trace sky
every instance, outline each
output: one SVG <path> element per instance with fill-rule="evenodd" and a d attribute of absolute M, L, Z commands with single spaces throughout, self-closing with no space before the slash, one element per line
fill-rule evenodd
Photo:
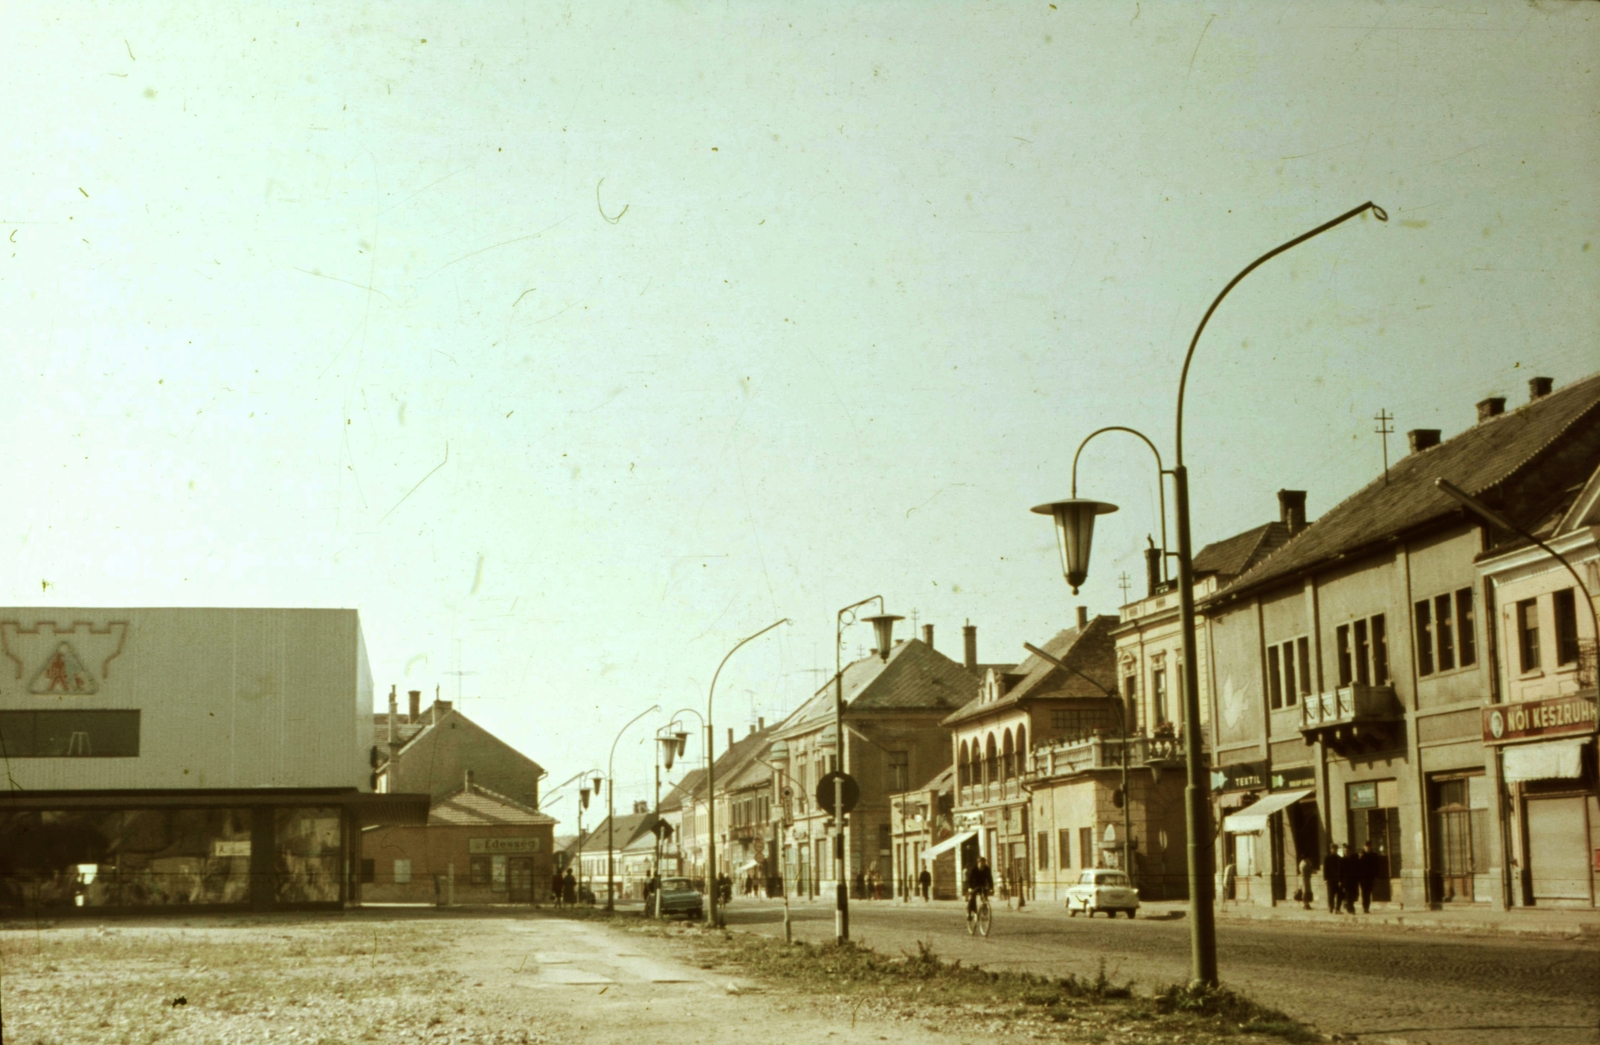
<path fill-rule="evenodd" d="M 1049 523 L 1027 509 L 1067 495 L 1077 442 L 1103 424 L 1138 427 L 1171 459 L 1178 370 L 1196 322 L 1226 281 L 1262 252 L 1370 199 L 1384 207 L 1275 258 L 1232 292 L 1201 340 L 1187 389 L 1185 445 L 1197 546 L 1276 518 L 1278 488 L 1307 489 L 1313 519 L 1382 471 L 1378 411 L 1393 415 L 1392 458 L 1412 428 L 1465 429 L 1486 395 L 1524 402 L 1531 375 L 1567 383 L 1596 369 L 1599 8 L 1592 4 L 1319 3 L 484 4 L 146 5 L 12 3 L 0 17 L 0 70 L 10 96 L 0 193 L 0 328 L 5 344 L 2 598 L 17 606 L 342 606 L 359 610 L 381 704 L 391 687 L 438 692 L 550 770 L 547 788 L 614 759 L 621 804 L 652 794 L 651 733 L 686 705 L 704 713 L 713 672 L 735 643 L 777 620 L 792 620 L 740 650 L 718 678 L 713 719 L 718 736 L 788 712 L 831 675 L 837 609 L 875 594 L 959 659 L 961 624 L 977 625 L 981 661 L 1011 661 L 1073 621 L 1076 606 L 1115 613 L 1125 572 L 1138 592 L 1146 534 L 1160 535 L 1154 457 L 1131 436 L 1097 438 L 1080 463 L 1079 492 L 1123 506 L 1100 523 L 1089 581 L 1075 598 L 1064 583 Z M 846 659 L 871 646 L 870 628 L 845 631 Z M 571 791 L 550 807 L 570 829 Z"/>

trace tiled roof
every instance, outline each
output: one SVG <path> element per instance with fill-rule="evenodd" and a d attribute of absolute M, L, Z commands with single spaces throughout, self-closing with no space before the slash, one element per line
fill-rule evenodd
<path fill-rule="evenodd" d="M 428 817 L 428 826 L 493 826 L 516 825 L 555 825 L 554 819 L 510 798 L 473 784 L 431 805 Z"/>
<path fill-rule="evenodd" d="M 399 715 L 396 722 L 396 749 L 402 747 L 425 728 L 426 723 L 422 721 L 412 722 L 405 720 L 405 716 Z M 374 713 L 375 739 L 381 743 L 388 744 L 388 712 Z"/>
<path fill-rule="evenodd" d="M 1110 631 L 1119 621 L 1115 615 L 1098 615 L 1084 629 L 1072 628 L 1060 632 L 1041 647 L 1047 653 L 1095 679 L 1103 680 L 1104 688 L 1098 688 L 1075 672 L 1064 670 L 1034 654 L 1029 654 L 1007 678 L 1016 680 L 997 700 L 983 704 L 979 695 L 955 713 L 945 718 L 941 724 L 950 726 L 1017 705 L 1020 701 L 1032 697 L 1102 697 L 1115 686 L 1114 640 Z"/>
<path fill-rule="evenodd" d="M 612 839 L 619 850 L 624 848 L 642 833 L 647 833 L 656 820 L 655 812 L 620 814 L 615 816 L 614 834 Z M 585 844 L 587 848 L 603 847 L 607 844 L 610 820 L 606 818 L 601 820 L 592 831 L 585 833 Z"/>
<path fill-rule="evenodd" d="M 1208 574 L 1215 574 L 1225 578 L 1237 576 L 1287 543 L 1290 537 L 1288 528 L 1283 522 L 1271 522 L 1206 546 L 1193 559 L 1193 574 L 1198 577 Z"/>
<path fill-rule="evenodd" d="M 844 701 L 849 711 L 954 711 L 973 698 L 980 681 L 964 667 L 915 638 L 894 645 L 887 662 L 875 654 L 847 664 L 842 673 Z M 798 735 L 814 728 L 818 719 L 833 720 L 836 682 L 828 680 L 811 699 L 777 728 L 779 736 Z"/>
<path fill-rule="evenodd" d="M 1590 452 L 1584 471 L 1594 466 L 1592 446 L 1600 436 L 1600 374 L 1595 374 L 1511 411 L 1481 422 L 1437 446 L 1411 453 L 1390 467 L 1387 478 L 1378 476 L 1208 601 L 1236 596 L 1330 563 L 1394 537 L 1460 516 L 1461 506 L 1434 486 L 1435 479 L 1445 478 L 1471 495 L 1495 494 L 1552 452 Z"/>
<path fill-rule="evenodd" d="M 956 766 L 953 764 L 943 769 L 932 778 L 914 790 L 919 792 L 932 791 L 943 793 L 952 789 L 955 781 Z"/>
<path fill-rule="evenodd" d="M 704 778 L 704 768 L 697 768 L 688 772 L 682 780 L 669 791 L 667 795 L 663 796 L 660 807 L 663 812 L 674 811 L 681 809 L 686 799 L 698 791 Z"/>

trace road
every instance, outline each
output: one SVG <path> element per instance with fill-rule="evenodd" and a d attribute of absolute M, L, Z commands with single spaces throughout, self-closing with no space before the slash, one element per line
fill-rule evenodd
<path fill-rule="evenodd" d="M 1222 921 L 1218 927 L 1218 963 L 1223 982 L 1332 1034 L 1359 1034 L 1363 1040 L 1504 1045 L 1600 1041 L 1600 941 L 1461 935 L 1359 925 Z M 853 902 L 851 906 L 851 938 L 885 953 L 915 952 L 917 941 L 929 941 L 942 959 L 1061 976 L 1095 977 L 1101 963 L 1118 982 L 1133 980 L 1144 990 L 1189 978 L 1188 924 L 1175 909 L 1138 920 L 1070 917 L 1052 905 L 1036 905 L 1019 912 L 998 906 L 989 939 L 968 937 L 960 903 Z M 726 908 L 729 927 L 782 935 L 781 904 L 745 901 Z M 821 943 L 834 939 L 833 908 L 810 902 L 792 907 L 792 930 L 796 939 Z"/>

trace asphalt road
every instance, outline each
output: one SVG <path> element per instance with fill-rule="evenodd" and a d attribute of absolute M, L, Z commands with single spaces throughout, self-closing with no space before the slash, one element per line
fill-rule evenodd
<path fill-rule="evenodd" d="M 1448 934 L 1377 926 L 1225 921 L 1218 925 L 1218 965 L 1223 982 L 1332 1034 L 1360 1034 L 1361 1040 L 1506 1045 L 1600 1041 L 1600 941 Z M 968 937 L 960 903 L 911 904 L 857 901 L 851 904 L 851 938 L 885 953 L 915 953 L 917 941 L 929 941 L 942 959 L 1058 976 L 1094 977 L 1101 965 L 1117 982 L 1133 981 L 1144 990 L 1189 978 L 1188 923 L 1175 911 L 1138 919 L 1069 918 L 1052 904 L 1016 911 L 998 906 L 989 938 Z M 782 935 L 782 904 L 738 900 L 725 910 L 729 927 Z M 833 940 L 834 911 L 823 904 L 796 904 L 791 915 L 793 937 L 813 943 Z"/>

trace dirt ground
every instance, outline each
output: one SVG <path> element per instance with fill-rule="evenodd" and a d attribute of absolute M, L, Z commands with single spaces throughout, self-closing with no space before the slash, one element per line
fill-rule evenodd
<path fill-rule="evenodd" d="M 831 998 L 738 979 L 702 966 L 685 942 L 590 923 L 530 914 L 431 915 L 363 912 L 334 919 L 284 916 L 90 924 L 75 921 L 0 929 L 0 995 L 6 1041 L 27 1045 L 292 1042 L 337 1045 L 370 1041 L 456 1043 L 583 1043 L 587 1045 L 686 1045 L 712 1041 L 867 1043 L 889 1041 L 1006 1043 L 1034 1040 L 1039 1032 L 998 1022 L 943 1026 L 888 1000 Z"/>

